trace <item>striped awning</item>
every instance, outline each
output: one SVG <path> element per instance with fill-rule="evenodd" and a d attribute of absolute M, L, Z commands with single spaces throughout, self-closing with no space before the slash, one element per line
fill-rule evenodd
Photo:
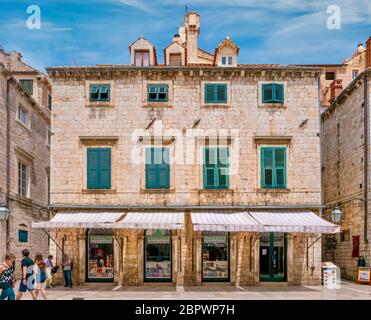
<path fill-rule="evenodd" d="M 70 212 L 66 213 L 58 213 L 49 221 L 44 221 L 32 222 L 32 227 L 35 228 L 110 228 L 110 224 L 117 222 L 123 217 L 124 213 L 122 212 L 96 212 L 92 213 L 84 212 Z"/>
<path fill-rule="evenodd" d="M 239 212 L 217 211 L 213 211 L 211 212 L 191 212 L 191 216 L 193 227 L 195 231 L 232 231 L 238 232 L 247 231 L 256 232 L 263 231 L 261 226 L 250 216 L 248 212 Z"/>
<path fill-rule="evenodd" d="M 251 216 L 260 224 L 264 227 L 264 231 L 269 232 L 287 232 L 310 233 L 336 233 L 340 232 L 340 227 L 321 218 L 312 211 L 301 211 L 289 210 L 283 211 L 279 210 L 271 211 L 262 211 L 250 212 Z"/>
<path fill-rule="evenodd" d="M 119 222 L 111 224 L 111 228 L 116 228 L 139 229 L 184 229 L 184 212 L 128 212 L 124 219 Z"/>

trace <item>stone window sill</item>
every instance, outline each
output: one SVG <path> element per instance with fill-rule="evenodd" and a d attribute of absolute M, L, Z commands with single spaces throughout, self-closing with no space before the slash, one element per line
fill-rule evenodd
<path fill-rule="evenodd" d="M 158 101 L 160 102 L 149 102 L 144 104 L 143 107 L 146 108 L 153 108 L 151 107 L 160 108 L 173 108 L 173 105 L 170 103 L 162 101 L 163 102 Z"/>
<path fill-rule="evenodd" d="M 141 189 L 141 193 L 150 194 L 159 194 L 174 193 L 175 191 L 174 187 L 169 189 Z"/>
<path fill-rule="evenodd" d="M 209 103 L 201 105 L 202 108 L 230 108 L 230 105 L 225 103 Z"/>
<path fill-rule="evenodd" d="M 83 189 L 82 192 L 84 194 L 116 194 L 116 189 Z"/>
<path fill-rule="evenodd" d="M 257 193 L 289 193 L 291 190 L 287 188 L 259 188 L 258 190 L 257 188 Z"/>
<path fill-rule="evenodd" d="M 226 193 L 233 194 L 234 192 L 234 190 L 232 189 L 199 189 L 198 192 L 200 194 L 204 193 L 207 194 L 211 194 Z"/>
<path fill-rule="evenodd" d="M 91 102 L 85 105 L 86 108 L 95 108 L 93 107 L 102 108 L 113 108 L 116 106 L 111 102 L 107 103 L 103 102 Z"/>
<path fill-rule="evenodd" d="M 32 203 L 32 199 L 26 196 L 23 196 L 18 194 L 17 196 L 16 194 L 17 199 L 23 203 L 27 203 L 31 204 Z"/>
<path fill-rule="evenodd" d="M 287 106 L 285 104 L 275 103 L 260 103 L 259 105 L 258 103 L 258 108 L 265 108 L 282 109 L 287 109 Z"/>
<path fill-rule="evenodd" d="M 16 121 L 20 126 L 26 130 L 27 130 L 27 132 L 31 134 L 32 132 L 29 126 L 26 126 L 24 123 L 17 119 Z"/>

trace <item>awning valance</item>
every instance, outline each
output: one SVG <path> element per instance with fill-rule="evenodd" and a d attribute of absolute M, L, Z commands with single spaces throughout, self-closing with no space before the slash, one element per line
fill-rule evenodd
<path fill-rule="evenodd" d="M 266 232 L 287 232 L 310 233 L 336 233 L 340 232 L 340 227 L 321 218 L 313 212 L 309 211 L 302 211 L 288 210 L 284 211 L 278 210 L 273 211 L 262 211 L 250 212 L 251 216 L 260 224 L 263 226 Z"/>
<path fill-rule="evenodd" d="M 50 221 L 46 221 L 32 222 L 32 227 L 35 228 L 110 228 L 110 224 L 117 222 L 123 217 L 124 213 L 122 212 L 98 212 L 94 213 L 78 212 L 70 212 L 66 213 L 57 213 Z"/>
<path fill-rule="evenodd" d="M 256 232 L 263 231 L 261 226 L 246 212 L 241 212 L 215 211 L 209 212 L 191 212 L 191 216 L 193 227 L 195 231 L 231 231 L 238 232 L 247 231 Z"/>
<path fill-rule="evenodd" d="M 184 229 L 184 212 L 128 212 L 124 219 L 119 222 L 111 224 L 111 228 L 116 228 L 139 229 Z"/>

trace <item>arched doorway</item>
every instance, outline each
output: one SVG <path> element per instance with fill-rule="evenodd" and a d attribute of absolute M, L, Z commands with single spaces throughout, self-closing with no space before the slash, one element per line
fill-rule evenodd
<path fill-rule="evenodd" d="M 155 230 L 146 230 L 145 234 L 144 251 L 144 282 L 172 282 L 172 255 L 171 234 L 171 230 L 163 230 L 157 229 Z"/>
<path fill-rule="evenodd" d="M 87 253 L 86 282 L 113 282 L 114 278 L 114 256 L 113 231 L 110 229 L 89 229 L 87 232 Z"/>

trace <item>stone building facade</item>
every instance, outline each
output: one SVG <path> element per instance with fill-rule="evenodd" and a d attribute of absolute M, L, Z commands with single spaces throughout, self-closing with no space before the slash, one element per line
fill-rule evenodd
<path fill-rule="evenodd" d="M 184 25 L 164 52 L 165 65 L 158 64 L 155 46 L 142 36 L 130 45 L 131 65 L 100 65 L 88 67 L 52 67 L 47 70 L 53 82 L 52 136 L 51 143 L 51 204 L 54 216 L 49 223 L 34 223 L 35 227 L 50 228 L 57 245 L 75 261 L 73 276 L 75 283 L 104 280 L 126 285 L 137 285 L 158 280 L 180 285 L 195 284 L 211 281 L 226 281 L 236 285 L 252 285 L 278 281 L 290 285 L 319 284 L 321 276 L 321 242 L 318 238 L 324 226 L 338 230 L 318 217 L 321 210 L 321 180 L 318 87 L 320 69 L 311 67 L 237 64 L 239 47 L 227 36 L 212 55 L 197 47 L 201 17 L 196 13 L 187 13 Z M 152 167 L 151 156 L 160 152 L 159 166 Z M 213 152 L 218 164 L 210 162 Z M 56 255 L 60 258 L 61 251 L 56 248 Z M 315 219 L 312 226 L 307 219 Z"/>
<path fill-rule="evenodd" d="M 31 222 L 36 219 L 41 220 L 49 220 L 49 215 L 47 207 L 49 199 L 50 138 L 50 111 L 47 98 L 51 93 L 51 86 L 46 76 L 22 62 L 20 54 L 14 52 L 9 54 L 0 50 L 0 164 L 0 209 L 2 213 L 2 218 L 0 222 L 0 260 L 3 260 L 6 252 L 11 252 L 17 255 L 16 269 L 18 274 L 20 270 L 19 263 L 22 249 L 29 248 L 32 258 L 36 253 L 49 254 L 49 239 L 41 229 L 31 229 Z"/>
<path fill-rule="evenodd" d="M 367 69 L 358 76 L 337 98 L 333 103 L 322 115 L 322 130 L 324 189 L 324 202 L 330 209 L 337 205 L 343 213 L 342 220 L 342 231 L 336 238 L 337 247 L 327 251 L 327 257 L 333 260 L 341 269 L 343 277 L 354 280 L 357 274 L 357 265 L 359 256 L 365 257 L 367 265 L 370 265 L 371 257 L 369 243 L 371 236 L 370 209 L 368 204 L 370 197 L 370 110 L 371 89 L 370 78 L 371 59 L 367 59 Z"/>

